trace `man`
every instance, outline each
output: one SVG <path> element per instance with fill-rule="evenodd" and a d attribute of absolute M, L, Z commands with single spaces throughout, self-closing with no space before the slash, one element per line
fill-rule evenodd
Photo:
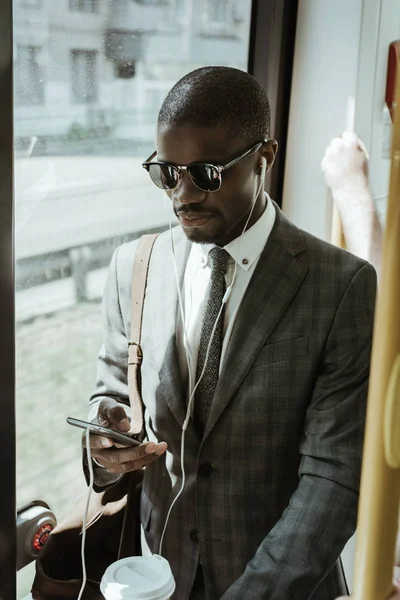
<path fill-rule="evenodd" d="M 368 159 L 361 140 L 353 132 L 344 132 L 342 136 L 331 141 L 325 153 L 321 166 L 327 185 L 331 188 L 332 195 L 341 217 L 347 246 L 355 254 L 370 261 L 374 265 L 379 280 L 380 276 L 383 235 L 382 229 L 369 186 L 367 174 L 368 170 Z M 398 533 L 395 561 L 394 576 L 395 582 L 393 594 L 388 600 L 400 600 L 400 537 Z"/>
<path fill-rule="evenodd" d="M 103 438 L 92 438 L 91 449 L 96 462 L 97 487 L 110 484 L 128 471 L 146 466 L 141 505 L 141 520 L 150 552 L 158 552 L 169 509 L 181 486 L 181 436 L 189 397 L 194 399 L 193 414 L 186 431 L 184 449 L 185 487 L 169 516 L 161 552 L 170 561 L 177 585 L 174 599 L 243 600 L 331 600 L 346 591 L 338 556 L 355 528 L 376 285 L 375 271 L 369 264 L 302 231 L 289 222 L 262 189 L 265 166 L 271 170 L 278 145 L 269 138 L 270 107 L 264 91 L 253 77 L 239 70 L 223 67 L 206 67 L 187 74 L 171 89 L 159 113 L 155 154 L 145 164 L 155 184 L 166 189 L 181 226 L 173 230 L 177 275 L 184 313 L 181 319 L 169 231 L 156 240 L 150 264 L 142 331 L 142 387 L 148 443 L 132 450 L 115 449 Z M 91 416 L 103 424 L 128 432 L 127 356 L 130 321 L 130 285 L 136 242 L 119 247 L 113 258 L 104 299 L 105 335 L 99 358 L 98 386 L 91 400 Z M 194 395 L 193 381 L 204 375 Z"/>

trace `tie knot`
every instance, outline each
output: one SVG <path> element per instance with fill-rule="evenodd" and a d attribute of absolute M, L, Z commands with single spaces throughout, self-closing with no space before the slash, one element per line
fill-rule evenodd
<path fill-rule="evenodd" d="M 230 256 L 228 252 L 222 248 L 218 247 L 213 247 L 209 253 L 209 257 L 211 262 L 212 270 L 214 271 L 216 270 L 226 274 L 229 260 Z"/>

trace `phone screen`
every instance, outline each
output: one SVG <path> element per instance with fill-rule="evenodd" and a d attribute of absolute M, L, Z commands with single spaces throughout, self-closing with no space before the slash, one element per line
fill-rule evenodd
<path fill-rule="evenodd" d="M 86 430 L 88 427 L 92 433 L 106 437 L 110 438 L 117 443 L 127 447 L 134 447 L 142 444 L 128 435 L 120 432 L 115 431 L 109 428 L 104 427 L 92 422 L 88 422 L 70 417 L 67 418 L 67 423 L 71 425 Z"/>

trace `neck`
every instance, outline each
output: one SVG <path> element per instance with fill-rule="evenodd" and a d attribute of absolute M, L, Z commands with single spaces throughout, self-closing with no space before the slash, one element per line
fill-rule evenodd
<path fill-rule="evenodd" d="M 223 247 L 238 238 L 246 231 L 252 227 L 259 219 L 265 211 L 267 204 L 267 199 L 265 195 L 263 190 L 261 190 L 253 208 L 250 219 L 249 218 L 250 211 L 236 224 L 228 234 L 228 235 L 221 239 L 215 242 L 217 245 Z"/>

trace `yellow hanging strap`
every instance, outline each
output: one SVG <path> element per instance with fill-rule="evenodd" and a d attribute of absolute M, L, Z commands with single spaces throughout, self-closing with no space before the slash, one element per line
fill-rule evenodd
<path fill-rule="evenodd" d="M 335 204 L 334 203 L 333 210 L 332 220 L 331 243 L 344 249 L 346 248 L 345 238 L 342 227 L 342 224 L 339 212 Z"/>

